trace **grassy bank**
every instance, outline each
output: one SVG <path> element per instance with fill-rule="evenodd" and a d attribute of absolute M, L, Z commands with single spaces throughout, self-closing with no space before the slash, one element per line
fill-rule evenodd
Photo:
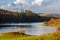
<path fill-rule="evenodd" d="M 15 33 L 10 34 L 11 32 L 10 33 L 0 34 L 0 40 L 60 40 L 60 35 L 59 37 L 60 34 L 58 35 L 57 31 L 56 33 L 47 34 L 36 36 L 27 35 L 23 34 L 25 35 L 21 34 L 19 34 L 11 35 Z"/>

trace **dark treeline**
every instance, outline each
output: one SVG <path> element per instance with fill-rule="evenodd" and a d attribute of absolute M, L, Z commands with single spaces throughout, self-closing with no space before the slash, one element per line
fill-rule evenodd
<path fill-rule="evenodd" d="M 17 23 L 22 22 L 20 23 L 29 22 L 42 22 L 47 21 L 51 19 L 50 17 L 44 17 L 37 15 L 39 14 L 33 13 L 33 12 L 29 10 L 25 10 L 23 13 L 23 11 L 19 13 L 17 12 L 5 12 L 7 11 L 3 12 L 5 11 L 0 11 L 0 23 L 14 23 L 12 22 Z"/>

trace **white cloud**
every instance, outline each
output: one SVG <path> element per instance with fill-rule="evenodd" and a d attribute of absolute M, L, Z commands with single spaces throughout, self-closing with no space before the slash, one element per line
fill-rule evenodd
<path fill-rule="evenodd" d="M 29 4 L 28 0 L 17 0 L 13 2 L 15 3 L 13 4 L 17 4 L 17 5 L 21 3 L 27 5 Z"/>
<path fill-rule="evenodd" d="M 0 8 L 4 9 L 13 10 L 13 11 L 16 10 L 17 6 L 18 7 L 20 12 L 20 9 L 24 9 L 31 10 L 35 12 L 48 13 L 52 12 L 50 13 L 54 12 L 52 13 L 59 13 L 60 11 L 59 12 L 60 8 L 60 0 L 32 0 L 34 1 L 28 0 L 14 0 L 14 2 L 12 3 L 8 3 L 5 5 L 6 4 L 2 4 L 4 5 L 0 4 Z M 30 1 L 31 1 L 31 2 L 30 3 Z"/>
<path fill-rule="evenodd" d="M 6 6 L 10 7 L 12 5 L 10 3 Z"/>
<path fill-rule="evenodd" d="M 32 3 L 32 5 L 41 5 L 43 1 L 44 0 L 34 0 Z"/>
<path fill-rule="evenodd" d="M 17 1 L 13 1 L 15 2 L 13 3 L 17 5 L 22 3 L 22 4 L 30 6 L 35 5 L 41 5 L 43 1 L 44 0 L 36 0 L 32 1 L 32 0 L 31 1 L 31 3 L 29 3 L 30 0 L 15 0 Z"/>

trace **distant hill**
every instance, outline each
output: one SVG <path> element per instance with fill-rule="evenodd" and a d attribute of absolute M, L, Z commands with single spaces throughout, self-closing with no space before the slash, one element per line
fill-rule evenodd
<path fill-rule="evenodd" d="M 19 13 L 17 12 L 13 12 L 5 10 L 0 9 L 0 23 L 13 23 L 11 22 L 17 23 L 22 22 L 20 23 L 29 22 L 42 22 L 47 21 L 51 19 L 51 17 L 48 17 L 40 16 L 37 14 L 29 10 L 26 10 Z"/>
<path fill-rule="evenodd" d="M 48 14 L 44 13 L 42 14 L 38 14 L 38 15 L 46 17 L 56 18 L 60 19 L 60 14 Z"/>
<path fill-rule="evenodd" d="M 49 17 L 53 17 L 58 18 L 60 19 L 60 14 L 48 14 Z"/>

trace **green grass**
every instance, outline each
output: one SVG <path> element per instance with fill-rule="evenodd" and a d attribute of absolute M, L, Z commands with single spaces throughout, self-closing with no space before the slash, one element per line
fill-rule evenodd
<path fill-rule="evenodd" d="M 0 40 L 60 40 L 60 36 L 55 33 L 51 34 L 46 34 L 38 36 L 34 36 L 24 35 L 10 35 L 0 34 Z"/>

